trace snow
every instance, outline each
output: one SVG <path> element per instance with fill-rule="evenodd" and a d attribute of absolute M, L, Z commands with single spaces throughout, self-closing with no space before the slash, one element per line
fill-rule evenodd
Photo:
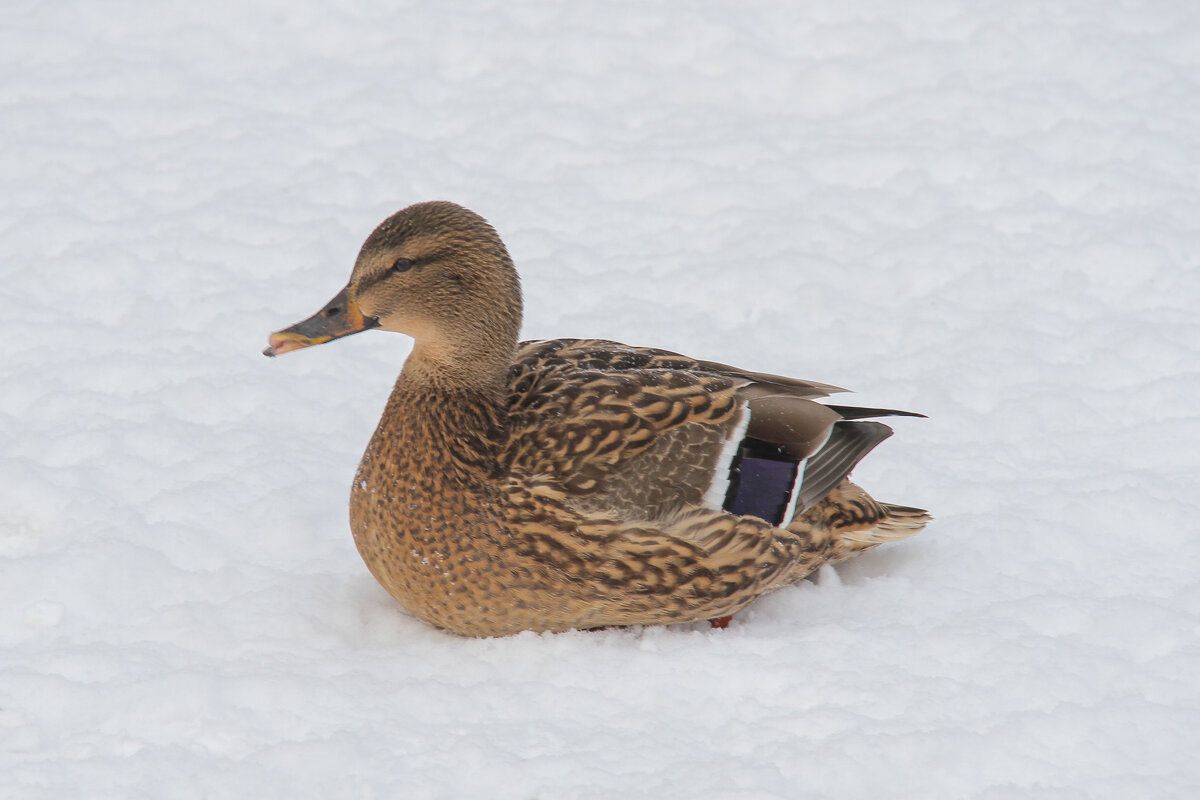
<path fill-rule="evenodd" d="M 1200 82 L 1200 8 L 1173 2 L 770 2 L 666 4 L 217 2 L 6 3 L 0 11 L 0 290 L 5 324 L 0 399 L 0 798 L 462 798 L 1191 798 L 1200 795 L 1200 455 Z M 453 199 L 489 217 L 506 239 L 526 281 L 526 337 L 601 336 L 851 387 L 862 403 L 921 410 L 855 472 L 877 498 L 930 508 L 937 520 L 923 533 L 763 599 L 722 632 L 691 626 L 465 641 L 406 616 L 360 564 L 345 522 L 349 480 L 408 347 L 405 337 L 371 333 L 269 362 L 259 354 L 268 332 L 312 313 L 342 285 L 362 238 L 387 214 L 413 201 Z"/>

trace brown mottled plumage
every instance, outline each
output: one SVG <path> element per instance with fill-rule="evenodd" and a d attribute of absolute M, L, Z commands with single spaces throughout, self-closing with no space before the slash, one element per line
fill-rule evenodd
<path fill-rule="evenodd" d="M 361 462 L 351 493 L 350 518 L 356 544 L 373 575 L 404 607 L 430 623 L 464 635 L 487 636 L 518 632 L 712 620 L 716 626 L 765 592 L 796 581 L 820 566 L 918 532 L 929 518 L 922 510 L 878 503 L 844 477 L 891 429 L 861 418 L 904 413 L 818 404 L 837 387 L 747 371 L 666 352 L 595 339 L 517 343 L 522 303 L 517 275 L 500 237 L 481 217 L 452 203 L 432 202 L 406 208 L 381 224 L 364 243 L 347 286 L 316 316 L 271 336 L 270 356 L 375 327 L 407 333 L 416 341 Z M 724 509 L 757 479 L 748 467 L 761 452 L 771 464 L 799 465 L 777 511 L 741 515 Z"/>

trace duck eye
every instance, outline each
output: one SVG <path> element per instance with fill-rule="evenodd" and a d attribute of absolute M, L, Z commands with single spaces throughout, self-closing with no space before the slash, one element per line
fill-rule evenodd
<path fill-rule="evenodd" d="M 404 272 L 410 270 L 415 264 L 414 260 L 407 258 L 398 258 L 393 264 L 391 268 L 393 272 Z"/>

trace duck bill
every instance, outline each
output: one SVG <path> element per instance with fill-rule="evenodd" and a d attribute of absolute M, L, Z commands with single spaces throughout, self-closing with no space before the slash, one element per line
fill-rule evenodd
<path fill-rule="evenodd" d="M 269 345 L 262 354 L 272 357 L 296 350 L 320 344 L 379 326 L 378 318 L 364 316 L 356 301 L 353 287 L 348 284 L 318 312 L 312 316 L 285 329 L 269 334 Z"/>

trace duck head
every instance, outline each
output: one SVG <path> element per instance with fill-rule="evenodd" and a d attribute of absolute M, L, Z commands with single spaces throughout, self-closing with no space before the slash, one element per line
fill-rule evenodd
<path fill-rule="evenodd" d="M 510 257 L 498 234 L 482 217 L 451 202 L 420 203 L 401 210 L 380 224 L 363 243 L 347 285 L 312 317 L 270 335 L 264 355 L 275 356 L 374 328 L 407 334 L 416 341 L 407 366 L 456 371 L 481 366 L 505 369 L 517 342 L 522 311 L 520 283 Z"/>

